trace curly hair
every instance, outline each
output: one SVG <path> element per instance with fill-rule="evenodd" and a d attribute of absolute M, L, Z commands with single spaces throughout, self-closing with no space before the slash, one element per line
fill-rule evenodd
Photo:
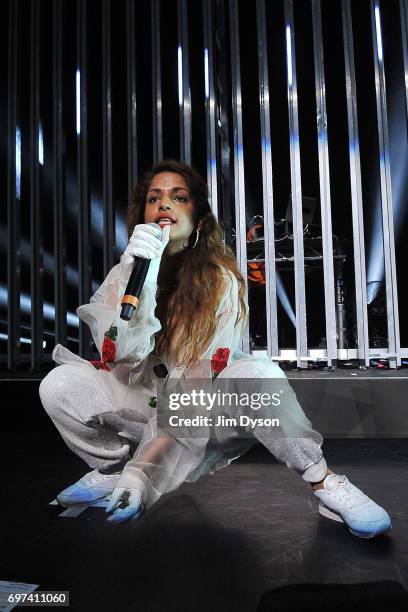
<path fill-rule="evenodd" d="M 155 175 L 164 172 L 173 172 L 182 176 L 187 184 L 193 203 L 193 224 L 195 229 L 202 220 L 199 237 L 195 248 L 191 248 L 196 235 L 194 229 L 189 238 L 187 245 L 183 252 L 182 262 L 176 276 L 176 288 L 170 296 L 161 330 L 157 331 L 155 349 L 158 354 L 171 354 L 178 365 L 189 365 L 198 361 L 208 348 L 217 326 L 216 311 L 225 288 L 222 271 L 222 266 L 231 271 L 237 278 L 239 285 L 239 310 L 235 323 L 235 327 L 241 321 L 246 322 L 248 315 L 248 309 L 245 302 L 245 281 L 238 267 L 235 255 L 231 248 L 224 244 L 222 229 L 211 210 L 207 184 L 193 167 L 180 161 L 170 159 L 159 162 L 149 171 L 144 174 L 133 192 L 132 198 L 126 212 L 128 238 L 130 238 L 136 225 L 145 223 L 145 208 L 147 193 Z"/>

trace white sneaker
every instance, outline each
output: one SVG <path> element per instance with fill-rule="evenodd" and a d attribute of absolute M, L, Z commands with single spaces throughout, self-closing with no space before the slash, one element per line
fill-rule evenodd
<path fill-rule="evenodd" d="M 313 492 L 319 499 L 319 512 L 324 516 L 345 523 L 348 527 L 351 533 L 359 537 L 366 538 L 370 538 L 385 532 L 391 530 L 391 521 L 389 516 L 385 510 L 378 505 L 349 481 L 345 475 L 329 474 L 323 481 L 323 489 L 319 489 Z"/>
<path fill-rule="evenodd" d="M 96 468 L 94 470 L 86 474 L 74 484 L 69 486 L 57 495 L 56 498 L 61 505 L 67 508 L 74 505 L 89 504 L 107 496 L 112 493 L 122 473 L 112 474 L 102 474 Z"/>

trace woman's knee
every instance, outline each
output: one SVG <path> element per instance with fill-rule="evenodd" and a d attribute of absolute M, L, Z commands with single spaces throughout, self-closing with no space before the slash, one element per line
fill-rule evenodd
<path fill-rule="evenodd" d="M 239 359 L 224 369 L 219 376 L 221 378 L 226 378 L 231 377 L 239 379 L 246 378 L 250 379 L 263 378 L 267 378 L 271 379 L 278 378 L 286 378 L 285 374 L 279 366 L 271 360 L 267 358 L 258 358 L 252 357 L 247 359 L 248 358 Z"/>
<path fill-rule="evenodd" d="M 42 404 L 47 413 L 51 413 L 56 410 L 60 410 L 63 404 L 63 399 L 69 397 L 74 397 L 81 393 L 81 389 L 85 378 L 85 373 L 82 372 L 79 367 L 68 364 L 63 364 L 56 367 L 47 374 L 41 382 L 39 388 L 39 393 Z"/>

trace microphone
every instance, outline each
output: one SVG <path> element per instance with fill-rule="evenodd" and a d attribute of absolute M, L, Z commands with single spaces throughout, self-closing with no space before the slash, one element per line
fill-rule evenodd
<path fill-rule="evenodd" d="M 151 259 L 143 258 L 138 256 L 134 256 L 134 265 L 123 297 L 121 303 L 122 308 L 121 311 L 120 318 L 126 321 L 130 320 L 134 311 L 138 306 L 140 301 L 140 296 L 150 265 Z M 147 224 L 150 225 L 161 228 L 157 223 L 151 223 Z"/>

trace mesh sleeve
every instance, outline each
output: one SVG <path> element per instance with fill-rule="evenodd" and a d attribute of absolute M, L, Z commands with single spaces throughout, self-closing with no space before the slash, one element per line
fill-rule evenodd
<path fill-rule="evenodd" d="M 146 426 L 142 440 L 134 456 L 126 465 L 117 486 L 139 488 L 142 482 L 146 489 L 146 498 L 145 503 L 147 508 L 154 503 L 165 493 L 172 491 L 182 484 L 193 471 L 199 472 L 199 466 L 205 460 L 207 444 L 210 436 L 210 428 L 203 427 L 200 431 L 200 437 L 178 438 L 162 431 L 158 434 L 157 415 L 153 415 Z M 195 368 L 190 366 L 184 373 L 185 378 L 211 378 L 211 358 L 218 349 L 228 348 L 232 354 L 240 338 L 240 326 L 234 326 L 238 312 L 238 282 L 234 274 L 228 273 L 225 277 L 225 290 L 219 304 L 216 314 L 218 318 L 217 327 L 212 339 Z M 184 390 L 189 390 L 189 382 L 184 381 Z"/>
<path fill-rule="evenodd" d="M 102 284 L 90 299 L 90 303 L 78 307 L 76 311 L 79 318 L 89 326 L 93 339 L 102 359 L 102 347 L 108 330 L 114 330 L 115 352 L 115 362 L 129 364 L 132 368 L 145 359 L 154 349 L 154 334 L 161 329 L 161 323 L 155 315 L 157 283 L 152 281 L 144 283 L 138 307 L 134 311 L 130 321 L 125 321 L 120 317 L 121 309 L 121 303 L 132 269 L 132 264 L 125 264 L 122 257 L 120 263 L 113 267 Z"/>

